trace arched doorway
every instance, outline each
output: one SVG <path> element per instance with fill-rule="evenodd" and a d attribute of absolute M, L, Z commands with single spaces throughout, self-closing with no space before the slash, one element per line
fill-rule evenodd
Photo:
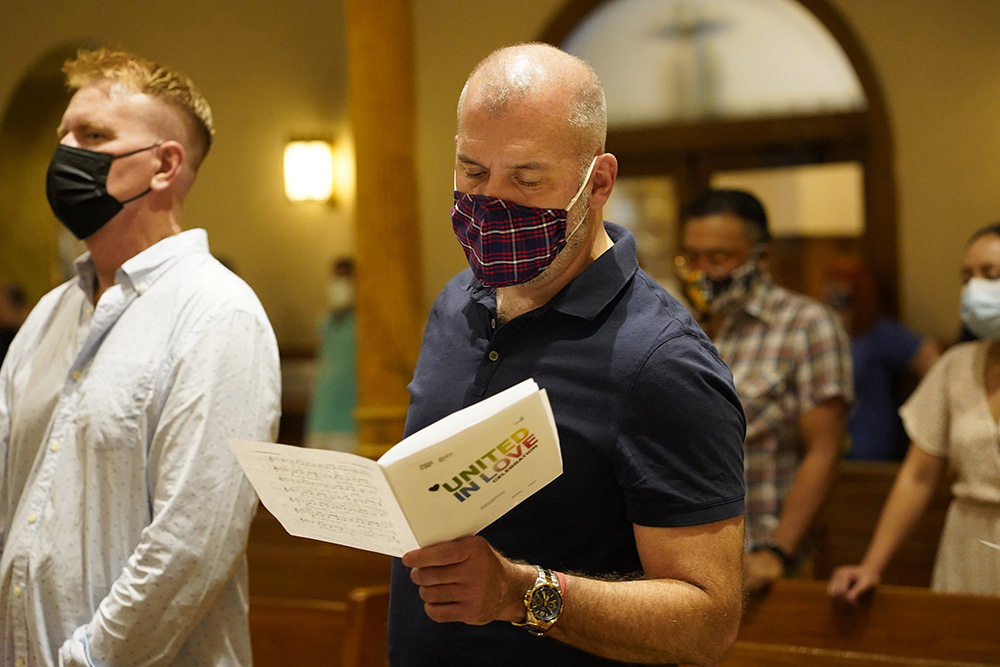
<path fill-rule="evenodd" d="M 627 94 L 609 87 L 609 150 L 619 157 L 623 189 L 638 190 L 639 214 L 664 222 L 639 238 L 640 257 L 651 273 L 665 275 L 673 258 L 677 207 L 707 186 L 755 184 L 751 189 L 784 189 L 789 177 L 805 189 L 822 190 L 829 184 L 856 190 L 856 195 L 832 197 L 850 213 L 852 196 L 859 221 L 852 232 L 826 228 L 778 230 L 772 250 L 772 271 L 780 283 L 818 297 L 826 265 L 838 255 L 861 256 L 872 268 L 883 291 L 883 308 L 894 315 L 898 304 L 896 212 L 891 140 L 883 97 L 872 66 L 849 27 L 825 0 L 769 0 L 751 6 L 780 10 L 758 20 L 774 22 L 782 15 L 805 15 L 814 39 L 828 42 L 826 47 L 856 81 L 856 100 L 824 105 L 782 101 L 771 108 L 743 109 L 727 101 L 724 91 L 706 95 L 704 78 L 711 75 L 711 58 L 738 58 L 732 49 L 713 49 L 710 40 L 740 33 L 734 27 L 733 7 L 745 12 L 751 4 L 737 0 L 572 0 L 551 22 L 541 38 L 587 59 L 605 80 L 616 75 L 602 71 L 599 56 L 579 51 L 606 38 L 621 67 L 641 72 L 659 65 L 633 55 L 645 37 L 674 41 L 673 71 L 658 73 L 672 78 L 672 91 L 687 92 L 688 101 L 660 118 L 634 110 L 630 119 L 612 111 L 639 104 L 613 97 Z M 619 33 L 612 38 L 599 23 L 609 15 L 651 11 L 650 19 L 628 16 L 636 36 Z M 688 44 L 686 59 L 678 57 L 677 42 Z M 777 205 L 763 197 L 773 215 Z M 694 69 L 705 69 L 700 83 Z"/>

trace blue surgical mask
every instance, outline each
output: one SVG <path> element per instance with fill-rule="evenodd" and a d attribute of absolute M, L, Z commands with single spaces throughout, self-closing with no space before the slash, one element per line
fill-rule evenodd
<path fill-rule="evenodd" d="M 961 320 L 968 329 L 979 338 L 993 340 L 1000 339 L 1000 280 L 991 280 L 980 278 L 972 278 L 962 287 L 961 300 Z"/>

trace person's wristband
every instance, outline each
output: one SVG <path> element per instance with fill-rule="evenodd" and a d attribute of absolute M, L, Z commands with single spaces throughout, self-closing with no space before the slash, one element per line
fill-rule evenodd
<path fill-rule="evenodd" d="M 768 542 L 755 546 L 752 551 L 755 552 L 763 550 L 769 551 L 778 557 L 782 564 L 785 573 L 791 572 L 797 564 L 797 559 L 783 549 L 773 541 Z"/>
<path fill-rule="evenodd" d="M 557 571 L 553 571 L 556 577 L 560 590 L 562 598 L 564 609 L 567 600 L 568 582 L 566 575 L 561 572 Z"/>

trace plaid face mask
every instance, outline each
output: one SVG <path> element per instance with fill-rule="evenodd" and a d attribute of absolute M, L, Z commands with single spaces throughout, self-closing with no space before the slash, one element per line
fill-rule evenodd
<path fill-rule="evenodd" d="M 495 197 L 462 193 L 455 190 L 452 217 L 453 230 L 464 251 L 474 275 L 483 285 L 494 288 L 505 287 L 526 282 L 540 275 L 551 263 L 583 221 L 583 216 L 568 235 L 566 230 L 569 211 L 580 197 L 589 180 L 596 160 L 595 156 L 579 190 L 565 209 L 545 209 L 514 204 Z"/>

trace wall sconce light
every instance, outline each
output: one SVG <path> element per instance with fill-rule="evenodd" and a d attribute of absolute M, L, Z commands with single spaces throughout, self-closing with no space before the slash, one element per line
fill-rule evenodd
<path fill-rule="evenodd" d="M 284 150 L 284 176 L 286 197 L 292 202 L 304 202 L 309 201 L 332 202 L 334 187 L 334 161 L 332 142 L 325 140 L 294 140 L 287 143 Z"/>

